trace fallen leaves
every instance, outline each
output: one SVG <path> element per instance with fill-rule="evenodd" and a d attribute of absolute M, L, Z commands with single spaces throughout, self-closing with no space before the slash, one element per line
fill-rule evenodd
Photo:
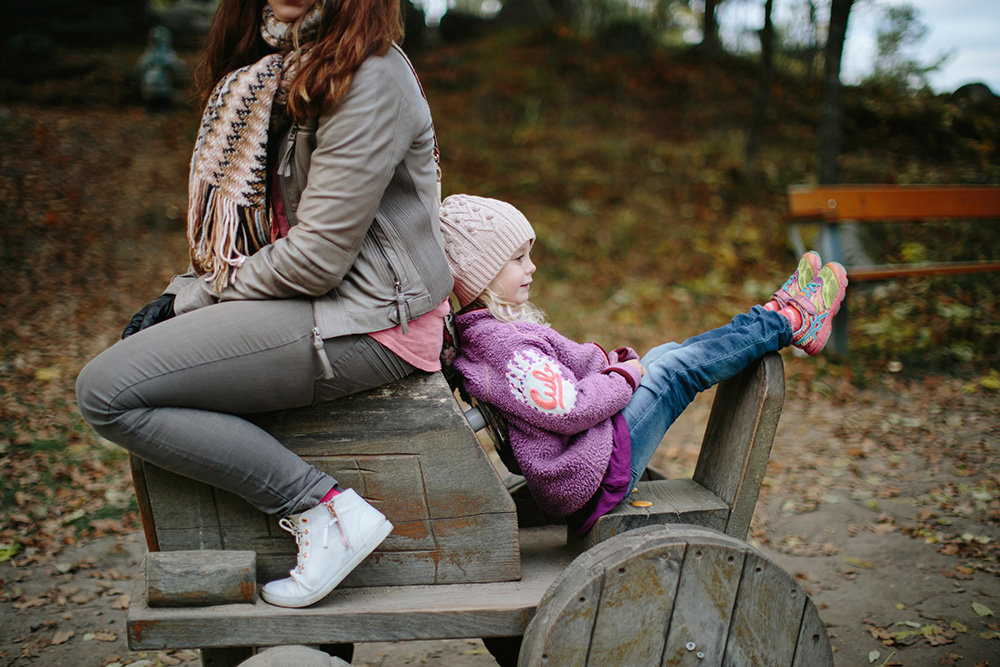
<path fill-rule="evenodd" d="M 849 564 L 854 566 L 859 567 L 866 569 L 873 569 L 875 566 L 875 564 L 864 560 L 852 557 L 844 557 L 843 560 Z"/>
<path fill-rule="evenodd" d="M 56 645 L 65 643 L 71 639 L 76 633 L 72 629 L 67 631 L 62 631 L 55 633 L 51 641 L 51 645 Z"/>
<path fill-rule="evenodd" d="M 868 630 L 872 637 L 881 641 L 888 646 L 895 646 L 906 647 L 925 640 L 930 646 L 938 646 L 953 643 L 955 637 L 960 633 L 956 629 L 933 624 L 922 625 L 913 621 L 905 621 L 885 626 L 880 626 L 869 623 Z M 902 625 L 905 629 L 895 630 L 890 629 Z"/>
<path fill-rule="evenodd" d="M 988 607 L 982 604 L 977 602 L 973 602 L 972 607 L 973 611 L 979 616 L 994 616 L 993 611 Z"/>

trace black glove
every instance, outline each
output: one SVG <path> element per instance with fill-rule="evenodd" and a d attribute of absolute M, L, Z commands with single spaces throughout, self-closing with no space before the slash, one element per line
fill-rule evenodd
<path fill-rule="evenodd" d="M 138 311 L 129 321 L 122 334 L 122 340 L 138 332 L 175 316 L 173 306 L 176 295 L 170 294 L 165 294 L 158 297 Z"/>

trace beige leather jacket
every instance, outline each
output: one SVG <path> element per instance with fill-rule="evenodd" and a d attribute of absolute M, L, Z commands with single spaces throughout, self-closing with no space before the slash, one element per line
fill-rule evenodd
<path fill-rule="evenodd" d="M 240 267 L 232 284 L 216 293 L 207 280 L 189 272 L 174 278 L 165 292 L 174 294 L 177 315 L 222 301 L 311 297 L 316 325 L 323 338 L 382 330 L 413 319 L 437 307 L 451 291 L 453 279 L 445 257 L 439 227 L 436 170 L 432 152 L 434 136 L 429 109 L 405 55 L 396 47 L 383 57 L 370 57 L 358 70 L 347 93 L 333 111 L 308 124 L 293 125 L 281 142 L 279 171 L 282 200 L 291 228 L 287 236 L 259 250 Z"/>

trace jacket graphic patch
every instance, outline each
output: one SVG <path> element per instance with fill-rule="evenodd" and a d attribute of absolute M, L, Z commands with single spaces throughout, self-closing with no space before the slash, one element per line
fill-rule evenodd
<path fill-rule="evenodd" d="M 513 394 L 519 401 L 538 411 L 550 414 L 561 415 L 570 412 L 575 405 L 576 391 L 572 383 L 564 379 L 558 366 L 553 360 L 533 350 L 516 352 L 514 357 L 507 365 L 507 378 Z"/>

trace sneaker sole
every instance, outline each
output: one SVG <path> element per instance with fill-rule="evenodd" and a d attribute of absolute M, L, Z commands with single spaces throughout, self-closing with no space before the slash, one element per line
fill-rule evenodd
<path fill-rule="evenodd" d="M 389 520 L 384 519 L 378 527 L 342 567 L 338 570 L 318 589 L 306 597 L 286 598 L 269 594 L 262 590 L 260 595 L 266 602 L 278 606 L 293 608 L 305 607 L 317 602 L 325 597 L 340 583 L 369 555 L 385 540 L 392 531 L 393 527 Z"/>

